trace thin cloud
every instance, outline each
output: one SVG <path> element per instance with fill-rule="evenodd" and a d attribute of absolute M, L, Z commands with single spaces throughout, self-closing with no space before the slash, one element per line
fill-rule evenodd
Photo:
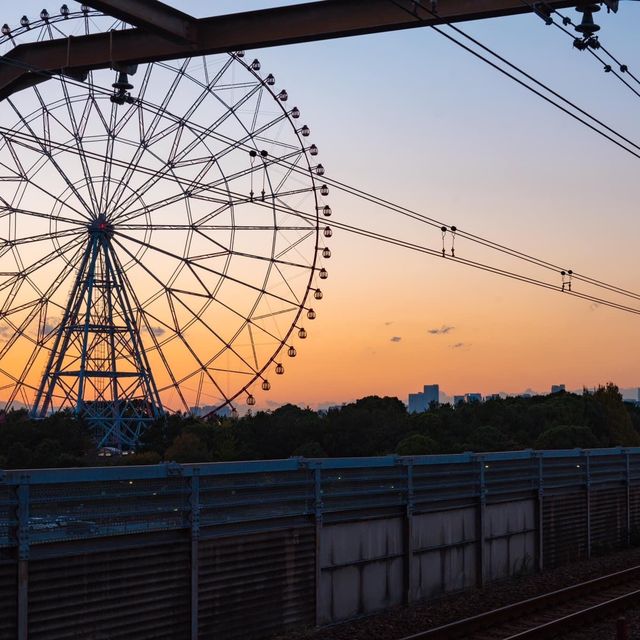
<path fill-rule="evenodd" d="M 148 328 L 147 326 L 144 326 L 142 330 L 148 332 L 153 333 L 154 336 L 159 337 L 165 334 L 166 331 L 163 327 L 157 326 L 156 327 L 152 326 Z"/>
<path fill-rule="evenodd" d="M 448 346 L 453 349 L 458 349 L 471 346 L 470 344 L 462 342 L 459 342 Z"/>
<path fill-rule="evenodd" d="M 396 343 L 400 342 L 403 339 L 399 336 L 394 336 L 390 338 L 390 341 Z"/>
<path fill-rule="evenodd" d="M 455 327 L 450 325 L 443 325 L 439 328 L 435 328 L 427 330 L 429 334 L 436 335 L 443 335 L 448 334 L 455 329 Z"/>
<path fill-rule="evenodd" d="M 393 324 L 393 321 L 388 321 L 383 324 L 386 326 L 391 326 L 389 325 Z"/>

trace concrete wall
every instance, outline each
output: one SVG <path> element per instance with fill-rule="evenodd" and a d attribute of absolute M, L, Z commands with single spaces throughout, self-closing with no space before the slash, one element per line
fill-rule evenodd
<path fill-rule="evenodd" d="M 324 625 L 382 610 L 409 600 L 432 599 L 449 593 L 466 589 L 481 583 L 533 571 L 535 567 L 536 545 L 535 521 L 536 505 L 534 500 L 519 500 L 489 505 L 451 509 L 401 518 L 397 517 L 326 525 L 320 529 L 320 581 L 318 623 Z"/>

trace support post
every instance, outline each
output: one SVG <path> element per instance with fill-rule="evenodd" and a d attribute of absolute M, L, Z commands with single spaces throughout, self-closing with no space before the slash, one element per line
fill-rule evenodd
<path fill-rule="evenodd" d="M 199 630 L 199 549 L 200 527 L 200 478 L 198 474 L 198 469 L 194 467 L 190 482 L 190 523 L 191 545 L 191 554 L 190 569 L 191 573 L 190 590 L 191 595 L 190 602 L 190 617 L 191 629 L 190 636 L 191 640 L 198 640 Z"/>
<path fill-rule="evenodd" d="M 314 487 L 314 512 L 315 534 L 315 623 L 316 627 L 320 627 L 321 593 L 321 545 L 323 518 L 322 485 L 322 470 L 320 466 L 313 469 Z"/>
<path fill-rule="evenodd" d="M 629 451 L 625 451 L 625 482 L 626 504 L 626 535 L 625 539 L 627 547 L 631 545 L 631 497 L 630 466 L 630 455 Z"/>
<path fill-rule="evenodd" d="M 483 456 L 477 456 L 479 467 L 479 486 L 478 503 L 476 523 L 477 551 L 477 559 L 476 563 L 477 569 L 477 585 L 482 588 L 486 582 L 485 543 L 486 496 L 485 471 L 485 462 Z"/>
<path fill-rule="evenodd" d="M 543 572 L 544 568 L 544 475 L 543 458 L 542 453 L 537 453 L 538 462 L 537 497 L 537 568 L 538 572 Z"/>
<path fill-rule="evenodd" d="M 30 542 L 29 537 L 29 501 L 30 497 L 29 476 L 23 475 L 17 489 L 18 506 L 17 513 L 18 567 L 18 588 L 17 617 L 18 635 L 17 640 L 28 640 L 28 595 Z"/>
<path fill-rule="evenodd" d="M 414 585 L 414 580 L 413 561 L 414 557 L 413 548 L 413 524 L 414 502 L 413 475 L 413 461 L 409 460 L 406 464 L 406 506 L 404 524 L 404 585 L 404 600 L 405 604 L 409 604 L 413 601 Z"/>
<path fill-rule="evenodd" d="M 592 545 L 591 526 L 591 479 L 590 460 L 589 451 L 585 451 L 586 464 L 586 515 L 587 521 L 586 525 L 587 531 L 587 559 L 591 558 Z"/>

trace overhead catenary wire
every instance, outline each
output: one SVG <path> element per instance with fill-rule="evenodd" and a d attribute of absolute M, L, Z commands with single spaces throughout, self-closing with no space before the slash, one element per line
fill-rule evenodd
<path fill-rule="evenodd" d="M 442 222 L 378 197 L 334 179 L 324 176 L 323 179 L 329 184 L 346 192 L 388 209 L 434 226 L 442 226 Z M 449 25 L 461 34 L 530 80 L 594 122 L 636 149 L 640 150 L 639 146 L 604 123 L 534 78 L 457 28 Z M 562 267 L 476 235 L 457 229 L 458 236 L 557 273 Z M 332 226 L 367 237 L 431 255 L 441 256 L 441 252 L 422 245 L 408 242 L 372 231 L 334 222 Z M 559 291 L 557 284 L 547 282 L 521 274 L 457 256 L 446 257 L 447 259 L 524 282 Z M 552 104 L 636 156 L 640 156 L 575 115 L 523 82 L 437 28 L 432 26 L 438 32 L 524 86 Z M 588 284 L 640 300 L 640 295 L 617 286 L 574 272 L 573 277 Z M 638 309 L 579 292 L 573 291 L 566 293 L 603 305 L 633 313 L 640 313 Z M 111 91 L 92 84 L 92 90 L 111 96 Z M 85 88 L 84 83 L 65 79 L 65 82 Z M 41 72 L 47 79 L 53 74 Z M 35 71 L 26 65 L 15 65 Z M 0 59 L 4 63 L 11 64 L 11 61 Z M 404 10 L 408 9 L 399 5 Z"/>
<path fill-rule="evenodd" d="M 639 98 L 640 92 L 633 87 L 621 74 L 627 74 L 636 84 L 640 85 L 640 81 L 629 69 L 628 65 L 622 63 L 606 48 L 602 44 L 598 36 L 590 36 L 584 40 L 584 44 L 579 48 L 582 50 L 586 49 L 590 55 L 602 64 L 605 71 L 611 74 Z M 564 27 L 571 26 L 577 30 L 577 25 L 567 16 L 561 13 L 555 8 L 543 4 L 538 7 L 529 0 L 521 0 L 522 4 L 528 7 L 536 14 L 543 18 L 543 19 L 548 26 L 553 25 L 570 38 L 575 43 L 581 40 Z M 616 71 L 599 56 L 594 49 L 602 50 L 610 59 L 618 65 L 620 73 Z M 562 24 L 557 23 L 550 15 L 555 14 L 562 20 Z"/>

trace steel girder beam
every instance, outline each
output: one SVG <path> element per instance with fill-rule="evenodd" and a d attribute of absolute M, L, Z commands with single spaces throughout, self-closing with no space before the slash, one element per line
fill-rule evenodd
<path fill-rule="evenodd" d="M 198 20 L 187 14 L 156 0 L 91 0 L 87 4 L 96 9 L 126 22 L 145 31 L 163 36 L 186 43 L 197 42 L 197 28 Z"/>
<path fill-rule="evenodd" d="M 181 58 L 198 55 L 281 45 L 433 25 L 444 21 L 454 22 L 503 16 L 531 12 L 531 7 L 521 0 L 436 0 L 438 18 L 421 8 L 417 17 L 389 0 L 324 0 L 284 7 L 212 17 L 197 20 L 197 41 L 187 44 L 139 29 L 118 30 L 107 33 L 41 42 L 18 46 L 0 60 L 0 100 L 26 86 L 40 82 L 50 74 L 61 73 L 78 76 L 90 69 L 107 68 L 117 64 L 130 64 Z M 140 9 L 143 0 L 101 0 L 95 5 L 130 5 Z M 545 4 L 556 9 L 575 6 L 576 0 L 548 0 Z M 410 0 L 396 0 L 412 12 L 417 5 Z"/>

